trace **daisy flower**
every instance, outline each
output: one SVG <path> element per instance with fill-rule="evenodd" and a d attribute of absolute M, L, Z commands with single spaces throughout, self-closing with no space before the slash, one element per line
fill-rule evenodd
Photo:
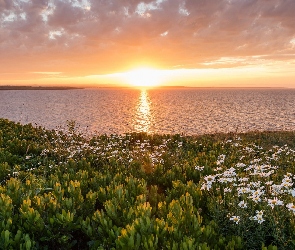
<path fill-rule="evenodd" d="M 233 216 L 229 219 L 231 220 L 235 223 L 238 224 L 240 220 L 240 216 Z"/>
<path fill-rule="evenodd" d="M 283 201 L 277 199 L 279 198 L 275 197 L 272 199 L 268 199 L 268 206 L 271 206 L 272 210 L 273 209 L 275 205 L 283 205 Z"/>

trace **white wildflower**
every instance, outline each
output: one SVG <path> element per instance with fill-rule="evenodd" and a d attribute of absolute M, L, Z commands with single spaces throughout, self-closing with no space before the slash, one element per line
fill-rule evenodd
<path fill-rule="evenodd" d="M 239 196 L 246 193 L 250 193 L 251 191 L 251 189 L 247 187 L 240 187 L 242 188 L 238 188 L 238 194 Z"/>
<path fill-rule="evenodd" d="M 289 193 L 293 196 L 291 197 L 295 197 L 295 189 L 291 189 L 290 191 L 289 189 Z"/>
<path fill-rule="evenodd" d="M 195 166 L 195 169 L 199 171 L 202 171 L 204 168 L 204 166 Z"/>
<path fill-rule="evenodd" d="M 260 224 L 261 224 L 265 221 L 262 216 L 257 215 L 252 218 L 252 219 L 256 221 Z"/>
<path fill-rule="evenodd" d="M 289 203 L 285 206 L 290 210 L 288 211 L 292 211 L 295 215 L 295 205 L 293 203 Z"/>
<path fill-rule="evenodd" d="M 229 219 L 231 220 L 235 223 L 238 224 L 240 220 L 240 216 L 233 216 Z"/>
<path fill-rule="evenodd" d="M 237 179 L 240 181 L 238 182 L 246 182 L 250 179 L 246 177 L 244 177 L 242 178 Z"/>
<path fill-rule="evenodd" d="M 218 156 L 216 164 L 219 165 L 223 164 L 225 159 L 226 155 L 223 154 Z"/>
<path fill-rule="evenodd" d="M 205 190 L 209 191 L 210 190 L 212 186 L 211 183 L 203 183 L 201 189 L 201 190 Z"/>
<path fill-rule="evenodd" d="M 256 204 L 257 203 L 261 201 L 261 197 L 259 196 L 252 196 L 254 195 L 248 197 L 252 199 L 252 202 L 253 200 Z"/>
<path fill-rule="evenodd" d="M 273 181 L 269 181 L 264 184 L 268 185 L 272 185 L 273 183 Z"/>
<path fill-rule="evenodd" d="M 273 209 L 275 205 L 283 205 L 283 201 L 280 200 L 276 197 L 272 198 L 274 199 L 268 199 L 268 206 L 271 206 L 272 210 Z"/>
<path fill-rule="evenodd" d="M 204 178 L 207 183 L 211 183 L 215 182 L 215 180 L 216 176 L 212 175 L 209 175 L 205 177 Z"/>
<path fill-rule="evenodd" d="M 239 202 L 238 206 L 242 208 L 247 208 L 247 202 L 246 204 L 244 200 L 240 202 Z"/>

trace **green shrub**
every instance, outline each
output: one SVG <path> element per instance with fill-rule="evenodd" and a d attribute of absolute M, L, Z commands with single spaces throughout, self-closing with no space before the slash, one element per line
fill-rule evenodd
<path fill-rule="evenodd" d="M 143 133 L 124 135 L 103 135 L 90 138 L 84 137 L 76 131 L 74 122 L 69 122 L 67 132 L 48 130 L 0 119 L 0 249 L 205 249 L 268 249 L 295 249 L 295 189 L 294 185 L 295 173 L 295 148 L 294 132 L 256 132 L 244 134 L 226 134 L 204 135 L 199 137 L 175 135 L 150 135 Z"/>

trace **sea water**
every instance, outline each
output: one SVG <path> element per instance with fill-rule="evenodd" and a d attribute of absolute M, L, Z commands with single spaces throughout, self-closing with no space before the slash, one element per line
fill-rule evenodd
<path fill-rule="evenodd" d="M 295 89 L 247 88 L 166 88 L 144 89 L 114 88 L 98 88 L 94 89 L 46 90 L 6 90 L 0 91 L 0 117 L 24 124 L 31 123 L 35 126 L 40 126 L 50 129 L 67 129 L 67 124 L 74 120 L 78 131 L 90 135 L 99 134 L 121 134 L 133 132 L 141 132 L 165 134 L 177 133 L 181 134 L 192 135 L 221 132 L 239 132 L 271 130 L 295 130 Z"/>

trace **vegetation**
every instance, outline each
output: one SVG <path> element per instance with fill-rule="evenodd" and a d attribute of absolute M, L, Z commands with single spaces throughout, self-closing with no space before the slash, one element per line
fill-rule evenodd
<path fill-rule="evenodd" d="M 0 118 L 0 249 L 201 249 L 295 249 L 295 190 L 294 186 L 295 170 L 295 132 L 254 132 L 246 134 L 220 134 L 192 137 L 177 135 L 150 135 L 139 133 L 124 135 L 103 135 L 91 138 L 85 138 L 75 130 L 75 123 L 70 121 L 67 133 L 14 123 Z"/>

